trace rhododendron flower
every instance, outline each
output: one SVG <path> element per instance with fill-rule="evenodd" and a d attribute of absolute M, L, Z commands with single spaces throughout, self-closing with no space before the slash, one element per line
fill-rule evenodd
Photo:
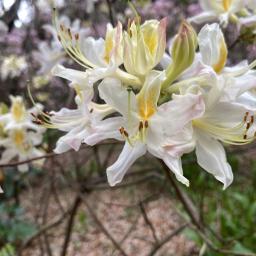
<path fill-rule="evenodd" d="M 158 158 L 161 158 L 174 173 L 177 179 L 188 186 L 189 182 L 183 175 L 180 158 L 183 153 L 191 150 L 190 146 L 183 146 L 190 138 L 190 129 L 189 124 L 192 119 L 201 116 L 204 110 L 204 105 L 200 95 L 195 95 L 189 94 L 182 96 L 176 95 L 173 100 L 158 107 L 157 104 L 159 97 L 161 88 L 161 84 L 164 78 L 164 73 L 153 71 L 148 75 L 141 91 L 136 97 L 133 92 L 123 88 L 118 80 L 112 79 L 104 79 L 99 88 L 101 98 L 123 116 L 124 120 L 120 120 L 120 133 L 123 137 L 125 141 L 125 146 L 117 161 L 111 166 L 107 170 L 108 179 L 111 186 L 113 186 L 121 181 L 126 172 L 134 162 L 148 151 Z M 112 93 L 114 90 L 115 94 Z"/>
<path fill-rule="evenodd" d="M 101 105 L 91 102 L 92 95 L 87 95 L 85 92 L 79 91 L 76 97 L 77 109 L 70 109 L 64 108 L 57 112 L 53 111 L 48 114 L 43 113 L 43 117 L 36 121 L 40 124 L 48 128 L 58 129 L 67 133 L 58 140 L 56 147 L 54 151 L 57 153 L 61 153 L 65 152 L 71 148 L 77 151 L 80 147 L 82 143 L 86 143 L 92 145 L 97 143 L 102 140 L 109 138 L 114 138 L 117 136 L 112 132 L 118 133 L 116 123 L 117 118 L 102 120 L 106 116 L 113 112 L 112 108 L 106 105 Z"/>
<path fill-rule="evenodd" d="M 4 126 L 4 130 L 8 131 L 9 130 L 19 128 L 17 129 L 24 128 L 31 129 L 36 131 L 43 130 L 45 130 L 40 127 L 36 125 L 32 122 L 33 118 L 34 117 L 30 114 L 38 115 L 37 114 L 42 108 L 43 107 L 39 104 L 32 108 L 27 110 L 25 106 L 24 99 L 20 96 L 10 96 L 11 102 L 10 112 L 0 115 L 0 121 Z"/>
<path fill-rule="evenodd" d="M 233 20 L 234 22 L 238 22 L 238 18 L 237 13 L 243 10 L 246 6 L 246 1 L 242 0 L 199 0 L 200 5 L 203 10 L 204 11 L 200 14 L 188 19 L 191 22 L 199 23 L 210 22 L 219 20 L 219 21 L 224 27 L 228 25 L 229 20 Z"/>
<path fill-rule="evenodd" d="M 1 156 L 0 164 L 7 164 L 11 160 L 16 157 L 18 158 L 18 161 L 24 161 L 34 157 L 38 157 L 44 155 L 44 151 L 35 148 L 42 143 L 42 133 L 30 131 L 22 128 L 14 128 L 8 132 L 8 136 L 4 138 L 0 139 L 0 146 L 5 148 Z M 21 164 L 16 168 L 22 172 L 28 171 L 28 164 Z M 43 160 L 37 162 L 38 164 L 42 164 Z"/>
<path fill-rule="evenodd" d="M 12 78 L 17 77 L 27 68 L 27 64 L 24 56 L 9 55 L 9 56 L 4 58 L 2 63 L 1 66 L 0 72 L 2 80 L 6 80 L 8 76 L 9 77 Z"/>

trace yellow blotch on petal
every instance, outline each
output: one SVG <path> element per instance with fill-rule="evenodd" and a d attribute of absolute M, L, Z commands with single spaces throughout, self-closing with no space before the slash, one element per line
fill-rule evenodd
<path fill-rule="evenodd" d="M 227 12 L 229 9 L 233 1 L 234 0 L 222 0 L 222 4 L 225 11 Z"/>
<path fill-rule="evenodd" d="M 25 135 L 23 131 L 24 130 L 15 130 L 13 136 L 14 144 L 15 142 L 16 146 L 21 147 L 23 144 L 25 140 Z"/>
<path fill-rule="evenodd" d="M 139 113 L 140 117 L 144 120 L 148 120 L 148 118 L 150 118 L 156 111 L 156 107 L 155 109 L 154 102 L 153 103 L 152 99 L 148 98 L 146 101 L 139 99 L 138 100 Z"/>
<path fill-rule="evenodd" d="M 158 43 L 158 36 L 157 32 L 149 33 L 153 31 L 146 31 L 143 33 L 144 41 L 145 43 L 148 48 L 151 55 L 152 56 L 153 56 L 156 50 Z"/>
<path fill-rule="evenodd" d="M 21 98 L 14 98 L 12 101 L 11 112 L 16 122 L 18 122 L 22 121 L 25 117 L 26 111 L 25 106 Z"/>
<path fill-rule="evenodd" d="M 112 35 L 109 34 L 111 33 L 107 33 L 105 41 L 105 46 L 104 59 L 108 64 L 110 61 L 111 54 L 113 47 L 113 42 Z"/>
<path fill-rule="evenodd" d="M 228 53 L 227 47 L 225 42 L 224 37 L 221 42 L 219 57 L 219 59 L 217 63 L 213 65 L 213 69 L 214 69 L 216 73 L 220 73 L 222 71 L 226 64 Z"/>

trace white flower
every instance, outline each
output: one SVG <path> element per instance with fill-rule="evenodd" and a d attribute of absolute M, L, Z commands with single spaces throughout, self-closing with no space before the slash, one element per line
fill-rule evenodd
<path fill-rule="evenodd" d="M 41 111 L 42 107 L 40 104 L 39 106 L 39 104 L 32 108 L 27 110 L 25 106 L 23 98 L 20 96 L 10 96 L 11 102 L 10 112 L 2 115 L 0 115 L 0 121 L 3 125 L 4 126 L 4 130 L 7 131 L 14 129 L 21 129 L 25 128 L 27 129 L 31 129 L 35 131 L 41 131 L 43 128 L 36 125 L 32 122 L 33 116 L 32 118 L 32 114 L 37 115 L 37 113 Z"/>
<path fill-rule="evenodd" d="M 23 98 L 20 96 L 10 96 L 11 102 L 11 106 L 8 112 L 0 115 L 0 122 L 3 130 L 3 134 L 0 138 L 0 146 L 5 148 L 2 154 L 0 162 L 2 164 L 7 164 L 11 160 L 16 157 L 18 157 L 18 161 L 23 161 L 35 157 L 43 155 L 43 151 L 35 147 L 42 143 L 43 133 L 46 128 L 40 127 L 32 122 L 32 114 L 36 116 L 38 112 L 41 112 L 42 106 L 38 104 L 33 108 L 26 110 Z M 23 164 L 18 166 L 19 171 L 28 171 L 28 164 Z M 43 161 L 38 161 L 41 163 Z"/>
<path fill-rule="evenodd" d="M 121 85 L 119 80 L 107 78 L 103 80 L 99 87 L 100 96 L 104 99 L 107 104 L 111 106 L 123 116 L 123 120 L 120 120 L 120 133 L 126 142 L 122 152 L 115 164 L 114 164 L 107 169 L 108 182 L 113 186 L 121 181 L 126 172 L 135 161 L 138 158 L 143 155 L 148 151 L 158 158 L 161 158 L 174 173 L 179 181 L 189 186 L 188 180 L 183 175 L 180 158 L 183 153 L 190 152 L 194 145 L 189 145 L 187 141 L 191 141 L 191 132 L 190 121 L 195 118 L 200 116 L 204 110 L 204 106 L 200 95 L 189 94 L 182 96 L 177 95 L 170 101 L 159 106 L 157 104 L 160 94 L 161 84 L 164 78 L 164 73 L 160 73 L 156 71 L 152 71 L 147 77 L 144 86 L 137 96 L 130 90 L 128 90 Z"/>
<path fill-rule="evenodd" d="M 104 78 L 109 76 L 116 77 L 129 84 L 140 87 L 141 83 L 140 79 L 118 68 L 123 62 L 123 39 L 122 26 L 120 22 L 118 22 L 117 26 L 113 28 L 112 25 L 108 24 L 105 39 L 100 38 L 96 40 L 91 37 L 85 37 L 85 38 L 78 33 L 73 33 L 71 29 L 60 23 L 60 21 L 56 18 L 56 29 L 58 34 L 58 38 L 62 44 L 65 51 L 72 59 L 86 69 L 86 76 L 90 85 Z"/>
<path fill-rule="evenodd" d="M 182 94 L 192 93 L 196 94 L 201 93 L 206 107 L 203 115 L 199 118 L 193 120 L 194 140 L 196 152 L 197 160 L 200 166 L 213 175 L 218 180 L 224 184 L 224 189 L 230 185 L 233 179 L 233 176 L 231 168 L 227 161 L 225 151 L 221 143 L 240 145 L 248 143 L 253 141 L 255 128 L 254 121 L 254 115 L 256 107 L 256 99 L 248 91 L 256 87 L 256 71 L 251 70 L 256 64 L 255 62 L 249 65 L 245 61 L 233 67 L 226 67 L 227 55 L 227 47 L 221 30 L 217 24 L 203 26 L 198 36 L 199 52 L 192 66 L 181 75 L 178 82 L 170 86 L 168 92 L 179 92 Z"/>
<path fill-rule="evenodd" d="M 50 0 L 37 0 L 36 3 L 37 6 L 40 11 L 45 12 L 51 12 L 52 8 L 52 1 Z M 63 0 L 55 0 L 54 3 L 56 7 L 61 8 L 65 6 L 65 1 Z"/>
<path fill-rule="evenodd" d="M 8 137 L 0 139 L 0 146 L 3 146 L 5 148 L 1 156 L 0 163 L 1 164 L 6 164 L 11 160 L 16 157 L 18 157 L 18 161 L 24 161 L 34 157 L 42 156 L 44 153 L 43 151 L 36 148 L 35 146 L 37 146 L 41 144 L 42 140 L 42 133 L 37 132 L 27 131 L 26 129 L 20 128 L 16 128 L 11 130 L 8 132 Z M 22 172 L 28 171 L 28 164 L 20 164 L 22 165 L 18 165 L 18 170 Z M 42 160 L 37 163 L 42 163 Z"/>
<path fill-rule="evenodd" d="M 113 112 L 112 108 L 106 105 L 101 105 L 91 102 L 91 95 L 87 95 L 85 92 L 79 91 L 76 97 L 77 109 L 70 109 L 64 108 L 57 112 L 52 111 L 46 118 L 47 119 L 37 120 L 45 127 L 49 128 L 58 129 L 67 133 L 58 140 L 56 147 L 54 151 L 57 153 L 62 153 L 72 148 L 77 151 L 80 147 L 82 143 L 93 145 L 104 139 L 109 138 L 116 138 L 118 131 L 116 127 L 116 122 L 119 118 L 114 118 L 110 120 L 101 120 L 106 116 Z"/>
<path fill-rule="evenodd" d="M 11 55 L 9 56 L 4 58 L 2 63 L 1 66 L 1 78 L 4 80 L 6 80 L 8 76 L 11 78 L 17 77 L 27 68 L 27 64 L 25 58 L 26 57 L 21 56 Z"/>
<path fill-rule="evenodd" d="M 60 47 L 56 47 L 56 45 L 57 44 L 53 43 L 50 45 L 46 43 L 48 42 L 40 42 L 38 48 L 38 50 L 33 52 L 33 56 L 34 58 L 40 65 L 41 66 L 39 71 L 37 72 L 41 75 L 49 75 L 51 70 L 57 63 L 62 63 L 60 62 L 64 61 L 65 53 Z"/>
<path fill-rule="evenodd" d="M 238 20 L 236 14 L 244 8 L 246 4 L 244 0 L 199 0 L 200 5 L 204 12 L 189 19 L 187 19 L 191 22 L 199 23 L 210 22 L 218 20 L 223 26 L 227 25 L 230 19 Z"/>

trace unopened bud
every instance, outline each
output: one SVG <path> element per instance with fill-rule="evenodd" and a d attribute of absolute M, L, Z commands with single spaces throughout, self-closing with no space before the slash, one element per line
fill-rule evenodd
<path fill-rule="evenodd" d="M 174 80 L 193 63 L 195 55 L 195 51 L 197 47 L 197 35 L 195 31 L 191 25 L 185 21 L 183 21 L 181 25 L 178 33 L 174 39 L 172 46 L 169 50 L 171 53 L 172 58 L 172 62 L 169 66 L 166 71 L 166 75 L 167 79 L 163 82 L 162 88 L 164 89 L 171 85 Z"/>

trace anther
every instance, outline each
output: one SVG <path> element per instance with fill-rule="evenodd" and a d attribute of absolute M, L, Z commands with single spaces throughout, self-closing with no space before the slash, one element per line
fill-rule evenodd
<path fill-rule="evenodd" d="M 61 23 L 60 27 L 61 31 L 64 31 L 64 27 Z"/>
<path fill-rule="evenodd" d="M 61 42 L 61 38 L 60 35 L 57 35 L 58 40 Z"/>
<path fill-rule="evenodd" d="M 78 40 L 79 38 L 79 34 L 77 32 L 75 35 L 75 39 Z"/>
<path fill-rule="evenodd" d="M 120 134 L 123 135 L 124 133 L 124 127 L 121 127 L 119 130 Z"/>
<path fill-rule="evenodd" d="M 254 122 L 254 116 L 251 116 L 251 121 L 250 121 L 252 125 Z"/>
<path fill-rule="evenodd" d="M 244 134 L 243 139 L 246 140 L 247 138 L 247 134 Z"/>
<path fill-rule="evenodd" d="M 93 107 L 92 110 L 91 108 L 89 112 L 92 113 L 94 111 Z"/>
<path fill-rule="evenodd" d="M 139 130 L 140 132 L 143 128 L 143 123 L 144 122 L 140 121 L 139 126 Z"/>
<path fill-rule="evenodd" d="M 145 123 L 145 128 L 148 128 L 149 124 L 148 125 L 148 120 L 146 120 Z"/>
<path fill-rule="evenodd" d="M 72 39 L 72 34 L 70 28 L 68 28 L 68 33 L 70 38 Z"/>
<path fill-rule="evenodd" d="M 129 135 L 125 129 L 123 132 L 124 136 L 128 138 L 129 136 Z"/>
<path fill-rule="evenodd" d="M 250 130 L 249 129 L 251 125 L 252 124 L 248 122 L 246 125 L 246 130 Z"/>
<path fill-rule="evenodd" d="M 247 118 L 249 114 L 249 112 L 246 112 L 244 118 L 244 122 L 248 121 L 247 120 Z"/>

